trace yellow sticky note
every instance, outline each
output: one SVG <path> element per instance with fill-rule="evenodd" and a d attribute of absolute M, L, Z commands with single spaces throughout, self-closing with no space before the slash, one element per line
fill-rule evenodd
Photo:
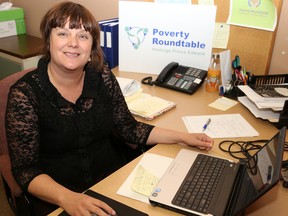
<path fill-rule="evenodd" d="M 144 195 L 148 197 L 151 193 L 158 182 L 159 180 L 159 178 L 150 173 L 150 172 L 143 167 L 144 166 L 139 165 L 137 168 L 136 173 L 131 186 L 132 190 L 139 193 Z"/>

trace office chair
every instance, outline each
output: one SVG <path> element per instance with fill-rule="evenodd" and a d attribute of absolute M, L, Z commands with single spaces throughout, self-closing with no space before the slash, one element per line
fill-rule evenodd
<path fill-rule="evenodd" d="M 29 195 L 24 193 L 20 188 L 13 176 L 11 170 L 11 163 L 8 148 L 6 136 L 5 123 L 5 116 L 7 101 L 9 90 L 12 84 L 13 84 L 20 78 L 33 69 L 33 68 L 17 72 L 1 80 L 0 81 L 0 171 L 4 186 L 8 202 L 11 208 L 16 215 L 21 216 L 19 215 L 31 216 L 33 215 L 33 211 L 31 203 L 29 197 Z"/>

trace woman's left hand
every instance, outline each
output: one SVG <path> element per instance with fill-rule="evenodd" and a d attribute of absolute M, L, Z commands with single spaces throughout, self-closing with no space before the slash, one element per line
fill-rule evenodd
<path fill-rule="evenodd" d="M 156 144 L 160 143 L 163 144 L 174 144 L 176 143 L 183 144 L 196 147 L 202 150 L 210 150 L 213 146 L 214 140 L 204 133 L 192 133 L 182 132 L 156 127 L 154 127 L 150 134 L 150 135 L 147 142 L 149 144 Z"/>
<path fill-rule="evenodd" d="M 185 144 L 187 145 L 196 147 L 202 150 L 209 150 L 213 147 L 214 141 L 213 139 L 208 136 L 204 133 L 188 133 L 184 143 Z"/>

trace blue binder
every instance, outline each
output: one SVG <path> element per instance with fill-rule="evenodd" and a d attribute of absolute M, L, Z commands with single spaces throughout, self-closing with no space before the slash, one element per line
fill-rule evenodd
<path fill-rule="evenodd" d="M 119 62 L 118 58 L 119 54 L 119 22 L 112 22 L 105 26 L 106 38 L 106 45 L 105 52 L 106 60 L 111 68 L 118 66 Z"/>
<path fill-rule="evenodd" d="M 104 54 L 106 53 L 106 35 L 105 30 L 106 32 L 105 27 L 110 23 L 119 21 L 118 20 L 118 18 L 111 18 L 113 19 L 108 19 L 102 20 L 98 22 L 100 29 L 100 45 L 102 49 Z"/>

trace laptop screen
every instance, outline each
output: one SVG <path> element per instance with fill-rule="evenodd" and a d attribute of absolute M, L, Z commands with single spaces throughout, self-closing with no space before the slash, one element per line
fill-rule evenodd
<path fill-rule="evenodd" d="M 277 134 L 273 139 L 268 142 L 263 148 L 248 161 L 246 165 L 248 169 L 247 169 L 250 177 L 252 180 L 258 192 L 259 193 L 260 193 L 270 186 L 272 184 L 273 184 L 279 180 L 279 172 L 280 174 L 279 165 L 279 157 L 277 162 L 276 157 L 278 151 L 279 153 L 278 147 L 279 149 L 278 140 L 279 142 L 279 137 Z"/>
<path fill-rule="evenodd" d="M 269 190 L 279 181 L 285 140 L 285 134 L 286 130 L 287 129 L 283 128 L 255 154 L 246 162 L 246 171 L 243 175 L 243 181 L 241 185 L 240 193 L 238 197 L 239 198 L 235 205 L 234 212 L 238 210 L 243 209 L 247 207 L 266 192 Z"/>

